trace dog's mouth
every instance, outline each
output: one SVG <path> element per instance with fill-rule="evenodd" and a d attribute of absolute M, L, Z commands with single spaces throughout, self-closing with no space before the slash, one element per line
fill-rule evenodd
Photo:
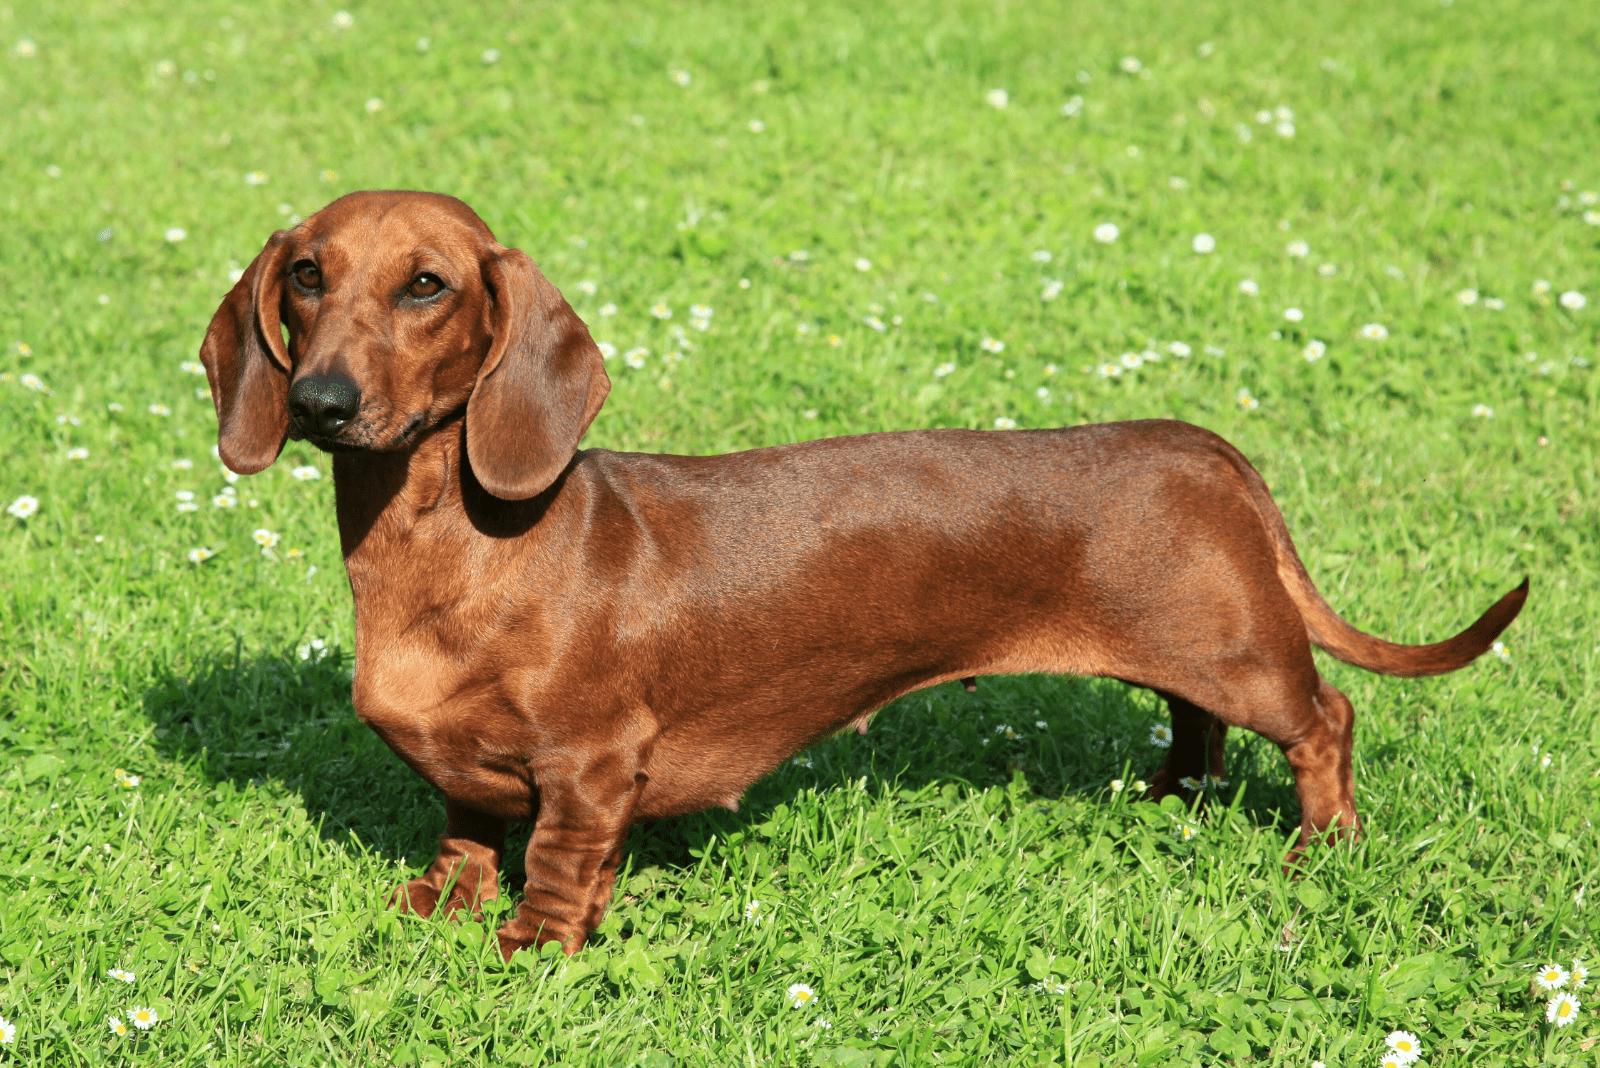
<path fill-rule="evenodd" d="M 386 452 L 401 451 L 413 445 L 427 427 L 427 414 L 418 412 L 412 415 L 399 430 L 384 440 L 382 432 L 374 428 L 371 422 L 359 416 L 334 429 L 309 427 L 297 419 L 291 419 L 290 434 L 291 439 L 304 441 L 327 453 Z"/>

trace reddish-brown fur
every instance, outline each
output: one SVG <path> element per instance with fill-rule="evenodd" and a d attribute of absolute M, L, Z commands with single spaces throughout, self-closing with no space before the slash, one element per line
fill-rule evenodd
<path fill-rule="evenodd" d="M 1262 479 L 1240 453 L 1214 434 L 1180 422 L 1159 420 L 1025 432 L 913 431 L 822 440 L 708 458 L 576 449 L 610 388 L 602 360 L 583 323 L 525 255 L 501 246 L 467 205 L 439 194 L 352 193 L 271 240 L 218 310 L 201 350 L 219 414 L 221 458 L 241 474 L 269 466 L 291 429 L 333 452 L 339 526 L 356 612 L 355 708 L 403 760 L 444 794 L 449 823 L 432 867 L 397 893 L 399 905 L 420 913 L 474 907 L 496 895 L 507 820 L 533 821 L 524 900 L 499 935 L 503 953 L 557 939 L 571 953 L 602 918 L 630 823 L 738 802 L 743 790 L 791 754 L 918 688 L 988 673 L 1057 672 L 1114 677 L 1161 692 L 1170 706 L 1176 738 L 1152 794 L 1184 793 L 1181 777 L 1220 776 L 1227 726 L 1249 727 L 1281 746 L 1293 768 L 1302 809 L 1301 841 L 1357 826 L 1351 770 L 1352 706 L 1314 668 L 1311 644 L 1371 671 L 1410 676 L 1455 670 L 1482 654 L 1522 607 L 1526 581 L 1459 636 L 1432 646 L 1397 646 L 1355 631 L 1317 595 Z"/>

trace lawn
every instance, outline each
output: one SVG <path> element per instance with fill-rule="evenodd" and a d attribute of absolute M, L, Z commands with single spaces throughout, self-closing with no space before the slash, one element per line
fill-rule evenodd
<path fill-rule="evenodd" d="M 1600 384 L 1600 127 L 1592 84 L 1600 17 L 1596 3 L 1094 4 L 516 4 L 430 7 L 44 1 L 0 7 L 0 345 L 0 687 L 0 1065 L 314 1065 L 1378 1065 L 1391 1031 L 1412 1032 L 1427 1066 L 1599 1064 L 1600 1025 L 1573 962 L 1599 955 L 1600 659 Z M 1528 574 L 1533 594 L 1496 654 L 1441 679 L 1394 680 L 1318 659 L 1355 706 L 1360 842 L 1316 849 L 1294 880 L 1279 868 L 1299 817 L 1286 763 L 1267 741 L 1234 732 L 1228 785 L 1199 813 L 1137 800 L 1133 784 L 1160 764 L 1158 699 L 1109 680 L 1008 676 L 917 692 L 757 784 L 740 808 L 636 827 L 607 920 L 579 955 L 498 957 L 486 923 L 417 921 L 385 911 L 387 893 L 430 861 L 443 803 L 356 718 L 349 699 L 353 636 L 327 457 L 293 441 L 268 472 L 231 481 L 213 456 L 216 417 L 195 360 L 208 317 L 270 234 L 346 191 L 418 187 L 462 196 L 506 243 L 528 251 L 607 345 L 614 388 L 586 443 L 653 452 L 709 453 L 845 433 L 942 426 L 996 430 L 1168 415 L 1217 430 L 1267 476 L 1320 590 L 1357 627 L 1400 642 L 1446 638 Z M 1555 964 L 1581 1005 L 1571 1026 L 1551 1026 L 1536 968 Z"/>

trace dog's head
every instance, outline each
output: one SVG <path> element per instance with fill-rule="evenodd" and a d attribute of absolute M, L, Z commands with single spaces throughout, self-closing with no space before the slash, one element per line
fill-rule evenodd
<path fill-rule="evenodd" d="M 219 456 L 230 469 L 248 475 L 272 464 L 290 433 L 329 451 L 402 451 L 465 405 L 467 451 L 476 479 L 496 497 L 520 501 L 538 494 L 562 472 L 610 389 L 602 357 L 582 320 L 524 253 L 501 246 L 471 208 L 449 196 L 413 192 L 362 192 L 344 196 L 290 230 L 275 233 L 219 307 L 200 349 L 219 419 Z"/>

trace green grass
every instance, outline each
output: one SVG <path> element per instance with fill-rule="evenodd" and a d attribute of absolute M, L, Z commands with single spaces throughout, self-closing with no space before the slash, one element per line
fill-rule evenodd
<path fill-rule="evenodd" d="M 18 1028 L 0 1064 L 471 1065 L 1376 1064 L 1387 1031 L 1416 1031 L 1428 1065 L 1597 1064 L 1592 1010 L 1557 1032 L 1528 988 L 1533 965 L 1600 954 L 1593 815 L 1600 800 L 1596 327 L 1600 304 L 1600 232 L 1580 194 L 1600 187 L 1592 76 L 1600 13 L 1594 4 L 1241 4 L 553 5 L 361 7 L 343 30 L 327 5 L 47 3 L 1 8 L 0 497 L 37 496 L 36 515 L 0 521 L 0 1012 Z M 743 808 L 645 825 L 631 839 L 617 903 L 590 947 L 570 961 L 524 954 L 502 965 L 479 924 L 403 920 L 383 909 L 387 892 L 430 860 L 441 802 L 355 719 L 348 695 L 352 613 L 339 562 L 331 480 L 297 481 L 289 469 L 328 461 L 298 445 L 220 508 L 212 407 L 184 370 L 229 280 L 276 228 L 347 190 L 418 187 L 458 194 L 563 288 L 603 341 L 651 350 L 642 370 L 610 360 L 615 387 L 588 443 L 649 451 L 709 452 L 867 430 L 1176 416 L 1222 432 L 1267 475 L 1320 589 L 1358 627 L 1404 642 L 1447 636 L 1528 573 L 1533 596 L 1498 657 L 1437 680 L 1389 680 L 1321 661 L 1357 707 L 1356 782 L 1367 834 L 1356 846 L 1317 850 L 1298 881 L 1279 871 L 1298 814 L 1283 758 L 1253 735 L 1230 739 L 1231 788 L 1199 818 L 1109 790 L 1158 766 L 1153 697 L 1099 680 L 1008 678 L 914 694 L 751 789 Z M 136 1040 L 112 1036 L 106 1015 L 151 1005 L 163 1021 Z M 1176 340 L 1192 349 L 1112 378 L 1094 368 Z M 673 336 L 695 302 L 714 308 L 710 330 Z M 1294 110 L 1292 139 L 1254 116 L 1282 105 Z M 784 1002 L 795 981 L 818 993 L 803 1011 Z M 270 559 L 250 539 L 258 527 L 282 536 Z"/>

